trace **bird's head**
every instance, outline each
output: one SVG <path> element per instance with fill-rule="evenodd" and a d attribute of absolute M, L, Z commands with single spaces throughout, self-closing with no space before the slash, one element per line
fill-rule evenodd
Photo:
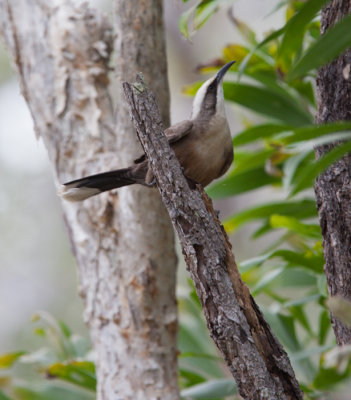
<path fill-rule="evenodd" d="M 198 90 L 193 101 L 193 104 L 191 118 L 193 120 L 197 118 L 207 119 L 212 117 L 216 115 L 225 115 L 224 106 L 223 85 L 222 87 L 223 78 L 226 73 L 235 62 L 236 61 L 231 61 L 223 66 L 217 73 L 217 74 L 206 81 L 203 84 Z"/>

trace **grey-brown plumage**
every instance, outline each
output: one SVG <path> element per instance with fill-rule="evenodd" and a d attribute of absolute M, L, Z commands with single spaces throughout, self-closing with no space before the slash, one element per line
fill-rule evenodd
<path fill-rule="evenodd" d="M 199 183 L 204 187 L 227 171 L 233 161 L 233 150 L 229 126 L 225 113 L 222 83 L 223 77 L 234 62 L 230 62 L 221 68 L 216 75 L 205 82 L 199 89 L 194 99 L 191 118 L 169 127 L 165 133 L 184 171 L 186 177 Z M 60 195 L 67 200 L 74 201 L 80 201 L 105 191 L 136 183 L 149 186 L 153 185 L 153 176 L 145 156 L 145 154 L 137 159 L 133 165 L 127 168 L 107 172 L 75 180 L 62 185 Z"/>

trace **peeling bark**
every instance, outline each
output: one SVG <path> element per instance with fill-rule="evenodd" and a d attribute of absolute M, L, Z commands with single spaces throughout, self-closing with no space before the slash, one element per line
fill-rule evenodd
<path fill-rule="evenodd" d="M 139 75 L 138 82 L 132 85 L 125 83 L 124 88 L 131 113 L 139 138 L 150 161 L 162 199 L 168 211 L 179 238 L 188 269 L 195 284 L 196 290 L 201 302 L 211 336 L 223 355 L 238 385 L 242 398 L 253 400 L 264 399 L 302 399 L 303 397 L 286 353 L 271 331 L 248 289 L 242 281 L 238 271 L 228 238 L 215 215 L 211 201 L 199 185 L 191 189 L 163 132 L 163 126 L 153 94 L 148 92 Z"/>
<path fill-rule="evenodd" d="M 331 166 L 317 178 L 315 186 L 316 198 L 321 228 L 324 240 L 323 242 L 325 262 L 325 272 L 327 280 L 329 295 L 334 296 L 341 296 L 351 301 L 351 167 L 351 155 L 348 154 Z M 351 120 L 351 77 L 350 73 L 351 59 L 351 50 L 348 50 L 337 59 L 319 70 L 317 78 L 318 111 L 315 121 L 319 124 L 342 120 Z M 332 0 L 324 9 L 322 13 L 321 30 L 322 34 L 343 17 L 351 12 L 351 4 L 349 0 Z M 351 343 L 351 329 L 331 315 L 334 332 L 339 345 Z M 332 149 L 336 144 L 317 147 L 315 157 L 319 158 Z"/>
<path fill-rule="evenodd" d="M 125 188 L 119 191 L 107 193 L 79 204 L 61 203 L 72 249 L 78 262 L 81 295 L 85 305 L 85 320 L 89 326 L 96 356 L 99 400 L 133 399 L 178 399 L 176 346 L 177 330 L 177 317 L 175 295 L 176 259 L 173 246 L 173 231 L 157 191 L 143 188 Z M 0 30 L 17 69 L 23 94 L 31 111 L 37 136 L 43 139 L 53 166 L 56 183 L 63 182 L 86 175 L 123 167 L 136 155 L 137 148 L 125 108 L 119 103 L 116 123 L 108 87 L 109 83 L 108 64 L 113 46 L 113 32 L 107 21 L 85 5 L 76 7 L 68 0 L 0 0 Z M 127 76 L 124 72 L 127 67 L 135 74 L 140 68 L 150 71 L 149 76 L 162 96 L 163 115 L 168 122 L 168 91 L 165 63 L 166 58 L 163 34 L 161 1 L 143 1 L 144 13 L 134 12 L 127 22 L 117 21 L 118 43 L 130 46 L 123 51 L 118 50 L 118 57 L 125 57 L 116 64 L 120 76 Z M 128 8 L 128 1 L 116 1 L 116 6 Z M 153 68 L 162 58 L 163 62 L 161 70 Z M 149 15 L 158 23 L 149 25 Z"/>

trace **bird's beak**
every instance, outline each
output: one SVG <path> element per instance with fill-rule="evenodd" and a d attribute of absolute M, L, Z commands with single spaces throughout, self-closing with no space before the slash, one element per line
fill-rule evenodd
<path fill-rule="evenodd" d="M 236 61 L 231 61 L 223 66 L 217 73 L 216 77 L 217 83 L 220 83 L 226 73 L 230 68 Z"/>

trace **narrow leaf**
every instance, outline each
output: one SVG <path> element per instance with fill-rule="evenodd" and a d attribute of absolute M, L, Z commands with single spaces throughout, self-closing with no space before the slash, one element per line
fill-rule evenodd
<path fill-rule="evenodd" d="M 13 400 L 9 397 L 8 397 L 0 388 L 0 400 Z"/>
<path fill-rule="evenodd" d="M 318 340 L 319 344 L 322 345 L 325 343 L 329 330 L 330 332 L 331 325 L 330 316 L 327 310 L 323 310 L 320 315 L 319 321 Z"/>
<path fill-rule="evenodd" d="M 266 44 L 276 39 L 282 35 L 285 32 L 286 26 L 284 26 L 268 35 L 268 36 L 252 49 L 252 51 L 248 54 L 240 65 L 238 77 L 239 81 L 241 77 L 245 71 L 247 66 L 248 65 L 251 58 L 257 51 L 258 50 Z"/>
<path fill-rule="evenodd" d="M 211 399 L 220 397 L 224 397 L 233 395 L 237 393 L 237 387 L 235 383 L 232 379 L 220 379 L 218 380 L 211 380 L 188 388 L 181 391 L 181 396 L 185 398 L 200 399 Z"/>
<path fill-rule="evenodd" d="M 334 345 L 327 345 L 323 346 L 320 346 L 314 347 L 297 352 L 292 355 L 291 354 L 291 359 L 294 361 L 305 359 L 315 355 L 320 355 L 324 353 L 334 347 Z"/>
<path fill-rule="evenodd" d="M 268 159 L 276 152 L 273 148 L 268 149 L 258 150 L 254 152 L 246 152 L 241 155 L 238 151 L 236 154 L 236 161 L 232 170 L 231 175 L 234 175 L 260 167 L 264 167 Z"/>
<path fill-rule="evenodd" d="M 292 196 L 304 189 L 312 185 L 315 178 L 332 164 L 336 161 L 341 158 L 347 153 L 351 150 L 351 140 L 338 146 L 334 148 L 318 160 L 310 164 L 308 164 L 303 168 L 300 169 L 298 178 L 296 179 L 294 187 L 290 195 Z"/>
<path fill-rule="evenodd" d="M 219 3 L 219 1 L 217 0 L 209 0 L 205 2 L 201 2 L 197 7 L 195 13 L 193 22 L 194 26 L 194 27 L 197 31 L 218 9 Z"/>
<path fill-rule="evenodd" d="M 295 329 L 294 318 L 290 316 L 286 316 L 278 313 L 274 313 L 267 311 L 265 311 L 264 315 L 272 328 L 274 332 L 287 348 L 288 348 L 292 351 L 299 351 L 301 348 L 297 339 Z"/>
<path fill-rule="evenodd" d="M 224 93 L 227 100 L 232 101 L 245 107 L 251 110 L 293 126 L 299 126 L 308 124 L 312 122 L 312 118 L 310 114 L 298 106 L 298 103 L 291 97 L 288 94 L 284 95 L 268 88 L 239 83 L 225 82 L 224 85 Z"/>
<path fill-rule="evenodd" d="M 287 136 L 283 139 L 284 143 L 289 144 L 305 141 L 312 139 L 319 138 L 322 136 L 338 132 L 351 131 L 351 122 L 333 122 L 328 124 L 320 125 L 312 125 L 299 128 L 295 128 L 294 130 L 291 130 L 291 134 Z"/>
<path fill-rule="evenodd" d="M 52 383 L 48 384 L 42 383 L 34 384 L 30 384 L 20 383 L 22 384 L 15 387 L 15 398 L 22 400 L 94 400 L 96 397 L 96 395 L 80 389 L 72 387 L 59 387 Z"/>
<path fill-rule="evenodd" d="M 295 64 L 288 74 L 287 79 L 292 80 L 304 75 L 311 70 L 316 69 L 326 64 L 331 61 L 344 51 L 351 46 L 351 33 L 350 29 L 351 23 L 351 14 L 345 17 L 333 27 L 331 28 L 314 43 Z"/>
<path fill-rule="evenodd" d="M 257 206 L 243 211 L 231 217 L 224 222 L 224 226 L 227 232 L 234 232 L 242 225 L 253 220 L 269 218 L 272 214 L 289 215 L 302 219 L 303 218 L 308 218 L 317 216 L 315 201 L 312 199 L 304 199 L 304 200 L 285 202 L 275 202 Z"/>
<path fill-rule="evenodd" d="M 252 290 L 252 294 L 255 295 L 262 291 L 266 286 L 270 284 L 284 271 L 284 267 L 279 267 L 281 268 L 276 268 L 270 271 L 263 276 L 256 284 Z"/>
<path fill-rule="evenodd" d="M 11 367 L 16 361 L 20 357 L 26 353 L 23 351 L 18 351 L 20 352 L 8 353 L 0 355 L 0 369 L 6 369 Z"/>
<path fill-rule="evenodd" d="M 304 236 L 320 239 L 321 235 L 320 226 L 316 224 L 304 224 L 295 218 L 294 217 L 290 217 L 278 215 L 272 215 L 270 218 L 270 223 L 272 227 L 277 228 L 284 228 L 297 233 Z"/>
<path fill-rule="evenodd" d="M 191 38 L 190 37 L 189 26 L 189 20 L 196 7 L 197 6 L 192 6 L 194 7 L 191 7 L 183 13 L 181 15 L 179 19 L 178 26 L 179 24 L 179 29 L 182 35 L 187 39 Z"/>
<path fill-rule="evenodd" d="M 86 389 L 96 391 L 96 383 L 95 366 L 92 362 L 84 361 L 75 361 L 68 363 L 59 363 L 51 365 L 48 369 L 48 373 L 50 377 L 54 377 L 69 382 L 78 386 Z"/>
<path fill-rule="evenodd" d="M 182 387 L 187 387 L 195 385 L 206 381 L 206 379 L 202 376 L 192 371 L 187 370 L 183 368 L 179 368 L 179 375 L 181 379 Z"/>
<path fill-rule="evenodd" d="M 282 132 L 288 131 L 292 129 L 290 125 L 270 124 L 264 124 L 260 125 L 256 125 L 249 128 L 241 132 L 234 137 L 233 142 L 235 146 L 239 146 L 250 143 L 257 140 L 266 138 Z"/>
<path fill-rule="evenodd" d="M 266 185 L 277 183 L 281 180 L 276 177 L 270 176 L 265 171 L 263 167 L 243 172 L 235 175 L 231 175 L 212 185 L 206 190 L 209 196 L 213 198 L 222 198 L 230 196 L 244 193 L 248 191 L 254 190 Z"/>
<path fill-rule="evenodd" d="M 281 45 L 279 49 L 279 57 L 285 57 L 289 54 L 297 52 L 301 46 L 303 40 L 304 34 L 307 28 L 307 24 L 311 21 L 327 0 L 308 0 L 303 6 L 287 23 L 286 29 Z"/>

